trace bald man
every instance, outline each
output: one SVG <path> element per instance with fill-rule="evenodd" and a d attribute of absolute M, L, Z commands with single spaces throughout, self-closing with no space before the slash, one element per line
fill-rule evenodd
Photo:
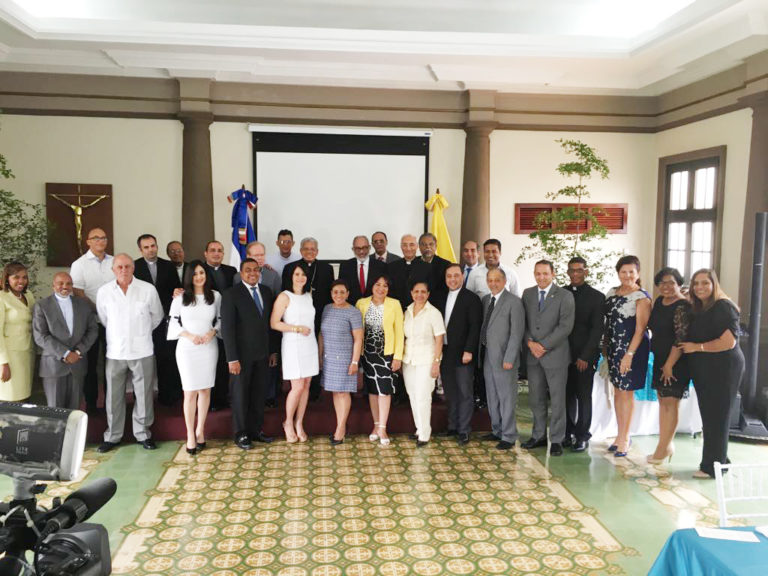
<path fill-rule="evenodd" d="M 387 273 L 387 264 L 380 261 L 370 254 L 371 245 L 365 235 L 354 236 L 352 246 L 353 258 L 341 262 L 339 270 L 339 278 L 345 281 L 349 290 L 348 302 L 353 305 L 360 299 L 371 295 L 372 286 L 379 278 Z"/>
<path fill-rule="evenodd" d="M 154 413 L 152 384 L 156 368 L 153 348 L 152 331 L 163 321 L 164 313 L 158 293 L 153 285 L 134 277 L 134 262 L 128 254 L 117 254 L 113 260 L 114 280 L 101 287 L 97 294 L 97 311 L 101 322 L 106 329 L 107 338 L 106 367 L 107 391 L 105 406 L 107 415 L 107 429 L 104 433 L 104 441 L 97 450 L 102 453 L 114 449 L 121 441 L 125 425 L 125 404 L 126 385 L 129 377 L 133 384 L 135 399 L 133 411 L 133 433 L 136 441 L 149 451 L 156 448 L 150 428 L 154 420 Z"/>
<path fill-rule="evenodd" d="M 54 275 L 52 286 L 53 290 L 52 295 L 37 302 L 33 312 L 33 336 L 36 343 L 42 350 L 39 374 L 42 379 L 48 406 L 71 409 L 80 409 L 84 382 L 87 371 L 87 353 L 98 337 L 98 325 L 95 311 L 85 298 L 73 295 L 73 280 L 67 272 L 60 272 Z"/>

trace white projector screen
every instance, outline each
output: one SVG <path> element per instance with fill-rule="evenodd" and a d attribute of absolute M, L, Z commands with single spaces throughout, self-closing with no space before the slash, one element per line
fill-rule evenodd
<path fill-rule="evenodd" d="M 254 179 L 258 198 L 257 237 L 267 245 L 268 254 L 276 250 L 275 243 L 279 229 L 290 229 L 298 246 L 301 237 L 313 236 L 319 243 L 318 258 L 324 260 L 344 260 L 354 256 L 351 249 L 353 237 L 361 234 L 369 237 L 377 230 L 385 231 L 389 239 L 391 252 L 399 253 L 399 238 L 406 233 L 418 235 L 425 230 L 425 186 L 427 174 L 427 154 L 370 153 L 372 149 L 380 150 L 380 146 L 368 147 L 366 153 L 352 153 L 356 145 L 349 145 L 348 136 L 342 146 L 333 147 L 334 153 L 305 151 L 308 147 L 298 144 L 299 151 L 285 151 L 291 136 L 297 136 L 299 141 L 307 135 L 274 134 L 281 144 L 267 147 L 283 149 L 279 151 L 255 150 Z M 322 150 L 325 146 L 317 146 L 317 137 L 333 139 L 338 137 L 327 135 L 312 135 L 314 142 L 313 148 Z M 355 136 L 352 140 L 370 138 L 381 143 L 382 137 Z M 386 146 L 387 150 L 396 151 L 398 147 Z"/>

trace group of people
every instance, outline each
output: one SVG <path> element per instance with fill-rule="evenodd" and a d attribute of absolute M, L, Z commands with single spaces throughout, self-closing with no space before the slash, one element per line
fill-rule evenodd
<path fill-rule="evenodd" d="M 412 438 L 420 448 L 430 442 L 432 399 L 438 377 L 443 382 L 449 426 L 438 434 L 455 437 L 461 446 L 469 441 L 477 391 L 484 391 L 493 430 L 481 438 L 494 441 L 499 450 L 510 450 L 518 439 L 516 416 L 519 369 L 526 368 L 533 424 L 531 437 L 520 444 L 526 450 L 547 446 L 552 456 L 587 450 L 590 437 L 592 385 L 601 354 L 614 391 L 618 435 L 609 449 L 617 459 L 628 454 L 635 391 L 645 386 L 650 351 L 654 354 L 652 381 L 661 401 L 659 445 L 647 461 L 657 463 L 672 456 L 679 402 L 693 380 L 703 421 L 704 444 L 698 477 L 713 477 L 715 461 L 727 462 L 728 417 L 745 365 L 738 343 L 738 308 L 723 293 L 714 270 L 702 269 L 693 274 L 688 295 L 682 294 L 683 279 L 677 269 L 662 268 L 653 279 L 661 294 L 654 304 L 640 282 L 640 260 L 624 255 L 615 265 L 620 284 L 605 295 L 588 284 L 588 262 L 577 256 L 568 261 L 569 286 L 556 285 L 554 264 L 544 259 L 534 264 L 535 285 L 520 293 L 516 272 L 501 262 L 501 242 L 491 238 L 482 244 L 484 263 L 478 263 L 479 244 L 470 240 L 462 246 L 462 265 L 437 257 L 434 235 L 402 236 L 401 257 L 390 254 L 385 232 L 353 238 L 354 257 L 341 263 L 337 280 L 330 264 L 318 260 L 318 240 L 304 237 L 296 255 L 291 231 L 279 231 L 276 253 L 268 258 L 262 242 L 249 243 L 239 271 L 222 263 L 225 249 L 218 240 L 207 243 L 203 259 L 185 262 L 183 246 L 175 241 L 167 244 L 168 261 L 158 257 L 156 237 L 146 233 L 136 240 L 141 257 L 107 254 L 107 235 L 98 227 L 87 233 L 88 252 L 53 279 L 53 294 L 35 304 L 25 266 L 17 262 L 5 265 L 0 303 L 0 399 L 16 401 L 30 397 L 35 343 L 43 350 L 40 371 L 49 405 L 78 409 L 84 392 L 87 409 L 97 410 L 99 353 L 104 346 L 107 426 L 99 451 L 109 451 L 121 442 L 124 427 L 126 382 L 134 384 L 133 435 L 145 448 L 152 449 L 153 391 L 156 382 L 160 402 L 172 403 L 182 394 L 189 455 L 204 450 L 206 413 L 231 404 L 235 445 L 248 450 L 254 442 L 272 442 L 262 429 L 265 404 L 274 403 L 282 380 L 290 381 L 283 425 L 286 442 L 305 442 L 308 436 L 303 423 L 308 401 L 322 389 L 332 393 L 337 425 L 329 441 L 335 445 L 344 442 L 351 401 L 361 373 L 373 420 L 370 441 L 390 445 L 387 426 L 393 395 L 406 391 L 416 430 Z"/>

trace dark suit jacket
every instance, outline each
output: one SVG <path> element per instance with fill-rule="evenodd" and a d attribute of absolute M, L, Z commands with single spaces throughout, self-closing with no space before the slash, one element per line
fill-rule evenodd
<path fill-rule="evenodd" d="M 481 300 L 477 295 L 462 287 L 458 294 L 449 320 L 446 327 L 447 342 L 443 349 L 443 361 L 458 366 L 462 365 L 462 357 L 464 352 L 469 352 L 473 354 L 473 362 L 477 359 L 480 330 L 483 319 L 483 313 Z M 447 298 L 447 292 L 440 297 L 437 307 L 445 318 Z"/>
<path fill-rule="evenodd" d="M 604 324 L 604 306 L 605 298 L 604 294 L 587 284 L 584 284 L 576 289 L 571 285 L 564 287 L 573 295 L 575 303 L 575 320 L 573 329 L 569 337 L 572 362 L 581 359 L 594 366 L 600 355 L 600 343 L 602 336 Z"/>
<path fill-rule="evenodd" d="M 391 282 L 389 296 L 400 301 L 403 311 L 412 301 L 410 290 L 410 283 L 417 280 L 422 281 L 430 281 L 430 266 L 417 257 L 412 261 L 410 265 L 406 263 L 405 259 L 400 259 L 388 265 L 388 272 Z"/>
<path fill-rule="evenodd" d="M 276 352 L 275 343 L 278 339 L 271 336 L 270 323 L 270 317 L 274 300 L 274 296 L 268 287 L 260 285 L 259 290 L 262 298 L 263 314 L 259 314 L 258 310 L 251 294 L 242 282 L 224 292 L 222 296 L 221 305 L 221 332 L 226 354 L 226 362 L 239 361 L 242 365 L 267 358 L 271 352 Z"/>
<path fill-rule="evenodd" d="M 387 250 L 385 261 L 384 263 L 389 264 L 398 260 L 402 259 L 401 257 L 388 251 Z M 373 257 L 376 258 L 376 256 L 374 253 Z"/>
<path fill-rule="evenodd" d="M 325 306 L 331 302 L 330 287 L 334 279 L 333 269 L 330 264 L 315 260 L 311 267 L 307 262 L 302 259 L 295 262 L 289 263 L 284 267 L 282 277 L 282 284 L 283 290 L 292 290 L 292 275 L 295 268 L 298 265 L 302 266 L 311 283 L 313 304 L 315 309 L 315 332 L 319 333 L 323 310 Z"/>
<path fill-rule="evenodd" d="M 90 303 L 83 298 L 72 296 L 73 314 L 73 333 L 70 335 L 62 312 L 54 294 L 37 302 L 33 310 L 33 336 L 36 343 L 43 350 L 40 365 L 40 377 L 54 377 L 65 376 L 70 373 L 77 377 L 85 377 L 88 362 L 85 356 L 98 337 L 98 328 L 96 311 Z M 62 359 L 67 352 L 78 349 L 84 358 L 72 365 L 64 363 Z"/>
<path fill-rule="evenodd" d="M 170 307 L 173 297 L 173 291 L 177 288 L 181 287 L 181 283 L 178 278 L 175 265 L 170 261 L 158 257 L 157 262 L 157 273 L 156 282 L 153 282 L 147 262 L 144 258 L 139 258 L 135 260 L 135 267 L 134 276 L 139 279 L 154 285 L 158 293 L 165 315 L 169 314 Z"/>
<path fill-rule="evenodd" d="M 354 258 L 341 262 L 339 272 L 339 279 L 346 281 L 350 291 L 348 302 L 353 305 L 362 297 L 371 296 L 372 285 L 382 276 L 387 275 L 387 265 L 377 260 L 373 256 L 369 256 L 368 269 L 368 273 L 366 281 L 366 289 L 364 294 L 360 292 L 359 277 L 359 267 L 357 259 Z"/>
<path fill-rule="evenodd" d="M 447 288 L 445 282 L 445 271 L 450 262 L 436 255 L 435 255 L 430 263 L 426 263 L 430 270 L 430 277 L 429 275 L 431 289 L 430 302 L 434 303 L 434 302 L 438 301 L 440 294 L 447 291 Z"/>
<path fill-rule="evenodd" d="M 234 277 L 238 270 L 230 265 L 222 264 L 219 268 L 224 278 L 224 283 L 220 284 L 217 278 L 217 276 L 213 268 L 206 263 L 202 264 L 212 281 L 213 288 L 218 291 L 223 295 L 224 292 L 233 286 L 234 282 Z"/>

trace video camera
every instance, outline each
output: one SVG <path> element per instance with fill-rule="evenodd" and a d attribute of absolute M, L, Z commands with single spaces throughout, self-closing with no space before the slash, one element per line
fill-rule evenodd
<path fill-rule="evenodd" d="M 76 479 L 82 461 L 87 429 L 87 415 L 80 411 L 16 403 L 0 402 L 0 473 L 10 476 L 14 484 L 14 494 L 10 503 L 0 503 L 0 555 L 0 576 L 69 576 L 105 576 L 111 574 L 111 560 L 107 530 L 103 526 L 84 522 L 110 500 L 116 491 L 116 482 L 110 478 L 101 478 L 70 494 L 63 502 L 56 497 L 50 510 L 38 509 L 35 496 L 44 492 L 46 485 L 35 483 L 39 480 L 67 481 Z M 32 564 L 27 562 L 27 551 L 32 551 Z"/>

